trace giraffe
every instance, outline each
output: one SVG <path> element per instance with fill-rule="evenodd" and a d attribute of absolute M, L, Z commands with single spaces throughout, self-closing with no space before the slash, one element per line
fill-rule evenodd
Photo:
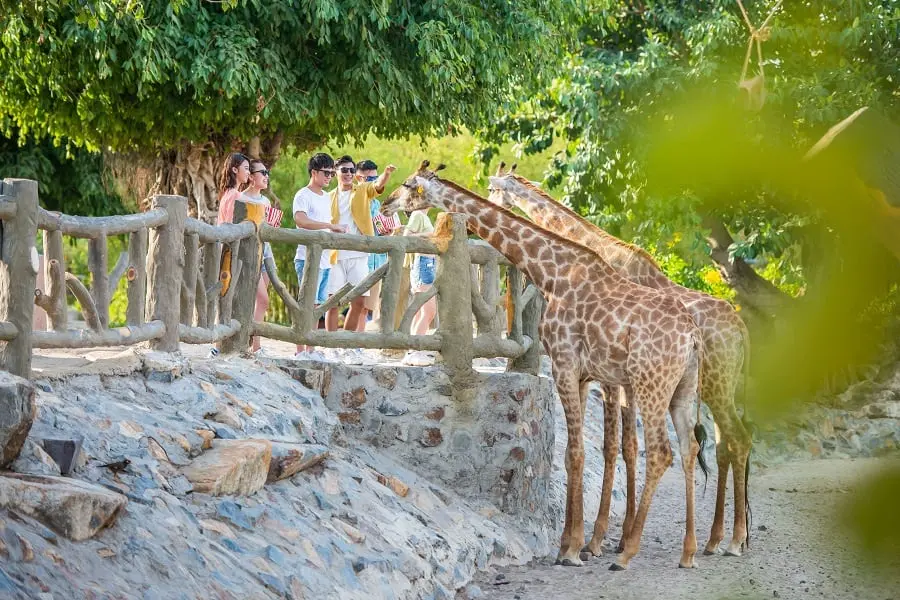
<path fill-rule="evenodd" d="M 596 252 L 623 276 L 634 283 L 657 290 L 679 301 L 690 313 L 701 330 L 705 349 L 702 380 L 703 402 L 709 406 L 721 435 L 716 450 L 718 469 L 716 506 L 709 540 L 704 550 L 707 555 L 716 553 L 725 536 L 724 513 L 728 471 L 733 468 L 734 500 L 735 504 L 733 536 L 725 551 L 725 555 L 740 556 L 745 544 L 749 544 L 749 509 L 748 484 L 751 437 L 735 410 L 734 399 L 743 366 L 745 387 L 749 362 L 749 334 L 743 321 L 728 302 L 676 284 L 664 275 L 651 257 L 643 249 L 620 240 L 587 221 L 512 170 L 502 176 L 502 164 L 496 176 L 490 177 L 491 201 L 504 208 L 516 207 L 527 215 L 538 225 L 551 230 Z M 607 528 L 609 503 L 601 501 L 601 508 L 589 548 L 598 552 Z M 603 497 L 612 491 L 604 477 Z M 612 460 L 616 460 L 616 448 L 611 448 Z M 605 448 L 605 460 L 611 459 Z M 623 444 L 628 432 L 623 431 Z"/>
<path fill-rule="evenodd" d="M 552 361 L 552 370 L 566 418 L 568 438 L 566 452 L 567 490 L 566 513 L 557 562 L 567 566 L 579 566 L 584 545 L 583 499 L 583 418 L 589 383 L 594 380 L 616 385 L 629 385 L 644 417 L 647 463 L 645 484 L 633 525 L 625 536 L 624 549 L 610 569 L 625 570 L 639 549 L 642 531 L 659 480 L 673 460 L 664 417 L 669 409 L 678 437 L 686 489 L 686 519 L 680 567 L 693 567 L 697 545 L 694 520 L 694 468 L 703 435 L 702 426 L 694 423 L 694 401 L 699 402 L 702 338 L 690 315 L 677 301 L 624 279 L 591 250 L 546 231 L 527 220 L 490 203 L 487 199 L 436 175 L 443 165 L 432 171 L 425 161 L 392 193 L 382 207 L 383 214 L 434 207 L 467 215 L 467 226 L 503 254 L 542 291 L 547 301 L 540 328 L 543 344 Z"/>

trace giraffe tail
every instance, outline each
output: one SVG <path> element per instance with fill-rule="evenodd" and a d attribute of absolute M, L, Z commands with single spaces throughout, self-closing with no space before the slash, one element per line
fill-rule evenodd
<path fill-rule="evenodd" d="M 696 328 L 693 336 L 694 348 L 698 363 L 697 392 L 697 419 L 694 429 L 695 438 L 699 445 L 699 449 L 697 454 L 697 458 L 700 468 L 704 475 L 704 494 L 708 483 L 709 468 L 704 455 L 705 447 L 708 439 L 708 435 L 706 430 L 702 423 L 701 403 L 702 393 L 702 375 L 704 360 L 704 345 L 698 329 Z"/>
<path fill-rule="evenodd" d="M 742 408 L 741 422 L 750 440 L 750 444 L 744 469 L 744 483 L 745 505 L 746 547 L 750 548 L 750 534 L 752 522 L 752 514 L 749 497 L 750 460 L 752 452 L 752 440 L 755 427 L 749 417 L 747 403 L 747 392 L 750 369 L 750 341 L 749 330 L 741 320 L 743 339 L 743 362 L 742 366 L 743 376 L 741 385 L 740 400 Z"/>

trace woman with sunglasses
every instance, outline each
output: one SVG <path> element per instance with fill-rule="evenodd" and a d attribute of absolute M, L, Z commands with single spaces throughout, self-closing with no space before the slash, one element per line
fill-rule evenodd
<path fill-rule="evenodd" d="M 260 206 L 263 212 L 263 219 L 266 210 L 271 204 L 269 199 L 262 195 L 262 191 L 268 188 L 269 182 L 269 172 L 262 161 L 254 159 L 249 163 L 250 177 L 241 199 L 248 204 Z M 254 321 L 262 321 L 269 304 L 268 290 L 269 278 L 264 261 L 263 263 L 257 287 L 254 314 Z M 269 242 L 264 242 L 262 259 L 273 258 L 272 248 Z M 259 336 L 253 336 L 251 340 L 251 349 L 254 353 L 260 350 L 260 341 Z"/>
<path fill-rule="evenodd" d="M 242 194 L 240 190 L 246 185 L 250 177 L 250 163 L 248 158 L 240 153 L 232 153 L 226 161 L 219 179 L 219 205 L 217 217 L 217 225 L 234 222 L 234 213 L 236 203 Z M 225 244 L 223 248 L 220 263 L 220 272 L 227 275 L 222 279 L 223 285 L 221 293 L 223 296 L 230 285 L 230 278 L 232 254 L 230 244 Z M 218 344 L 210 349 L 209 356 L 214 357 L 219 354 Z"/>

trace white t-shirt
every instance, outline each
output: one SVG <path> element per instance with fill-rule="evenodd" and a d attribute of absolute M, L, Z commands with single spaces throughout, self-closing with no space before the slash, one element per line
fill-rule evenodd
<path fill-rule="evenodd" d="M 314 192 L 308 187 L 304 187 L 296 193 L 293 202 L 292 213 L 305 212 L 309 219 L 320 222 L 331 223 L 331 203 L 329 195 L 324 193 L 318 194 Z M 320 262 L 320 268 L 330 268 L 329 251 L 323 250 Z M 299 244 L 295 255 L 295 259 L 306 260 L 306 247 Z"/>
<path fill-rule="evenodd" d="M 354 235 L 362 235 L 352 217 L 350 204 L 352 190 L 338 191 L 339 224 L 346 225 L 346 233 Z M 368 257 L 368 253 L 349 250 L 338 250 L 338 260 L 344 260 L 354 258 Z"/>

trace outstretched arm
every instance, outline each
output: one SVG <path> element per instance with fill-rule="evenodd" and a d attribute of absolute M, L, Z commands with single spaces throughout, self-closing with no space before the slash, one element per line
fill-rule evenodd
<path fill-rule="evenodd" d="M 392 164 L 387 165 L 382 173 L 375 182 L 374 185 L 377 194 L 381 194 L 384 190 L 391 175 L 397 168 Z"/>

